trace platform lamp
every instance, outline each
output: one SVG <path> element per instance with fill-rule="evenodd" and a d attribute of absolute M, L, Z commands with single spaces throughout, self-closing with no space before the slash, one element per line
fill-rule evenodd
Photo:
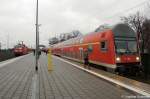
<path fill-rule="evenodd" d="M 35 23 L 36 27 L 36 43 L 35 56 L 35 61 L 36 59 L 35 66 L 35 70 L 38 71 L 38 67 L 39 53 L 39 30 L 38 17 L 38 0 L 37 0 L 36 9 L 36 25 Z"/>

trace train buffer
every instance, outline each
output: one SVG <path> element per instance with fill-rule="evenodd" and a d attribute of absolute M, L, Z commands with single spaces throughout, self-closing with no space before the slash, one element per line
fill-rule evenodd
<path fill-rule="evenodd" d="M 142 86 L 137 88 L 138 92 L 134 91 L 129 88 L 129 84 L 124 85 L 124 87 L 118 83 L 113 83 L 107 79 L 101 78 L 97 76 L 97 77 L 90 71 L 86 71 L 81 68 L 79 68 L 75 67 L 74 63 L 70 63 L 65 60 L 59 58 L 55 56 L 53 56 L 53 65 L 54 63 L 53 71 L 49 72 L 48 73 L 47 64 L 47 56 L 44 54 L 42 54 L 39 60 L 39 69 L 37 73 L 35 70 L 34 63 L 35 57 L 31 54 L 29 54 L 24 56 L 1 63 L 0 64 L 0 99 L 130 99 L 141 99 L 150 99 L 148 97 L 150 93 L 150 89 L 149 85 L 144 84 L 138 85 L 141 83 L 136 82 L 131 84 L 138 86 Z M 135 87 L 131 87 L 132 89 L 136 89 Z M 111 80 L 113 79 L 108 79 Z"/>

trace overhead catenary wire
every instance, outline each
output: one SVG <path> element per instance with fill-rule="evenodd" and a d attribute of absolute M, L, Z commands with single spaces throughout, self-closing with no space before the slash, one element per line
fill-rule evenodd
<path fill-rule="evenodd" d="M 101 21 L 104 23 L 106 22 L 104 21 L 111 19 L 115 17 L 121 17 L 125 12 L 126 13 L 127 13 L 134 10 L 134 9 L 142 6 L 146 6 L 144 5 L 148 3 L 148 0 L 146 0 L 133 6 L 124 10 L 118 12 L 109 17 L 107 17 L 103 20 Z M 120 15 L 121 15 L 121 16 L 120 16 Z"/>

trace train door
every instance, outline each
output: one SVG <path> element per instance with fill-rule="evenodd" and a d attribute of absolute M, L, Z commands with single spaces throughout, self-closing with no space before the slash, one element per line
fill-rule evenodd
<path fill-rule="evenodd" d="M 83 48 L 79 48 L 80 55 L 80 59 L 83 60 Z"/>

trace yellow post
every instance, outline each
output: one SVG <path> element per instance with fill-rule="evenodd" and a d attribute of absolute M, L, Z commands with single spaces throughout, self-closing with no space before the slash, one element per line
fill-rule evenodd
<path fill-rule="evenodd" d="M 51 49 L 49 47 L 48 54 L 48 71 L 52 71 L 53 70 L 52 59 L 51 53 Z"/>

